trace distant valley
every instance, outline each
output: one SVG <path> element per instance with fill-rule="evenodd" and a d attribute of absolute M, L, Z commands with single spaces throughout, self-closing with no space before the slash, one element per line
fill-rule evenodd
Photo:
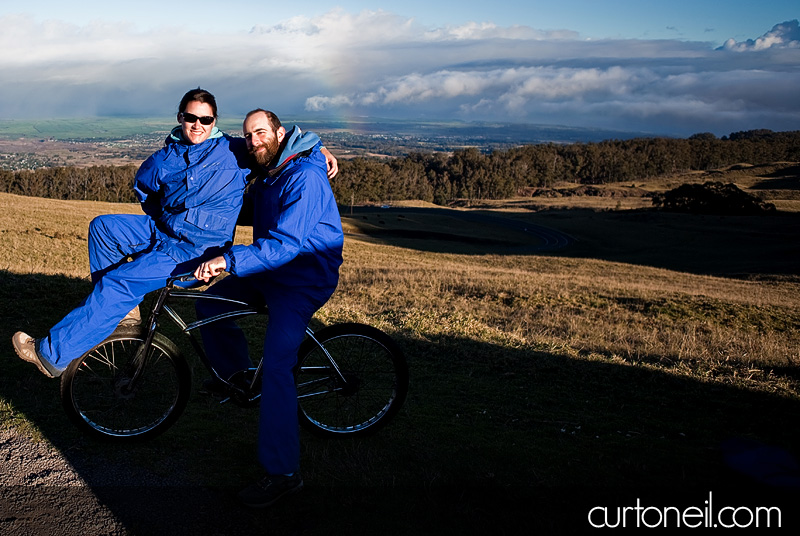
<path fill-rule="evenodd" d="M 326 145 L 341 158 L 364 156 L 402 156 L 412 152 L 447 152 L 468 147 L 476 147 L 484 152 L 528 144 L 594 142 L 610 139 L 624 139 L 652 136 L 652 134 L 544 125 L 489 123 L 401 121 L 397 120 L 361 118 L 348 120 L 289 117 L 284 119 L 286 125 L 296 124 L 320 134 Z M 161 145 L 166 135 L 176 123 L 162 118 L 77 118 L 71 119 L 19 120 L 0 120 L 0 168 L 11 170 L 61 166 L 109 165 L 138 164 Z M 237 120 L 222 118 L 218 127 L 233 135 L 241 135 L 241 123 Z"/>

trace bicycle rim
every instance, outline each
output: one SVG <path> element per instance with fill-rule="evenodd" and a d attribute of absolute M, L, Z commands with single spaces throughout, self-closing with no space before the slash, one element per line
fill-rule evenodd
<path fill-rule="evenodd" d="M 158 336 L 154 339 L 146 368 L 137 383 L 131 389 L 130 378 L 130 364 L 142 340 L 137 336 L 113 336 L 89 352 L 77 362 L 71 365 L 63 394 L 63 400 L 68 413 L 74 422 L 87 433 L 99 438 L 117 440 L 144 439 L 160 433 L 173 423 L 185 406 L 188 399 L 190 378 L 188 367 L 171 342 Z"/>
<path fill-rule="evenodd" d="M 399 409 L 406 396 L 408 380 L 406 364 L 401 352 L 389 337 L 377 329 L 357 324 L 335 325 L 318 333 L 317 338 L 331 356 L 346 380 L 342 382 L 339 378 L 324 351 L 315 344 L 306 344 L 297 373 L 297 383 L 301 422 L 322 435 L 362 435 L 374 432 L 388 422 Z"/>

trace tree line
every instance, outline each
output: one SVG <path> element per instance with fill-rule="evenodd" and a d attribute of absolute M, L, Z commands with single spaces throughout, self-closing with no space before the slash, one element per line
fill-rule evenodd
<path fill-rule="evenodd" d="M 57 167 L 14 171 L 0 170 L 0 192 L 64 200 L 81 200 L 115 202 L 135 202 L 136 198 L 132 188 L 137 167 L 133 165 L 123 166 Z"/>
<path fill-rule="evenodd" d="M 710 170 L 738 163 L 760 164 L 781 161 L 800 161 L 800 131 L 784 132 L 758 130 L 738 132 L 719 139 L 712 133 L 696 134 L 686 139 L 658 138 L 642 138 L 562 145 L 551 143 L 524 146 L 485 154 L 473 147 L 450 153 L 413 153 L 401 158 L 390 159 L 358 158 L 340 162 L 340 174 L 334 181 L 334 191 L 340 203 L 390 202 L 394 200 L 417 199 L 443 204 L 455 199 L 501 199 L 528 193 L 537 188 L 547 188 L 561 181 L 585 184 L 602 184 L 640 180 L 688 170 Z"/>
<path fill-rule="evenodd" d="M 340 173 L 332 182 L 334 193 L 341 204 L 382 203 L 410 199 L 418 199 L 444 205 L 455 199 L 501 199 L 526 194 L 537 188 L 547 188 L 560 181 L 594 184 L 635 181 L 688 170 L 710 170 L 737 163 L 761 164 L 782 161 L 800 162 L 800 131 L 778 132 L 767 130 L 753 130 L 733 133 L 720 139 L 710 133 L 696 134 L 686 139 L 646 138 L 560 145 L 553 143 L 530 145 L 484 153 L 474 147 L 447 153 L 411 153 L 405 156 L 387 159 L 362 157 L 340 161 Z M 136 201 L 132 189 L 136 166 L 62 167 L 15 171 L 0 170 L 0 191 L 17 194 L 62 199 L 126 202 Z"/>

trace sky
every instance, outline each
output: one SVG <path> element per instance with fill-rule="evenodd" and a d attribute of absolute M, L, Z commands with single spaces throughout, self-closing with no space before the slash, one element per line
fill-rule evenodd
<path fill-rule="evenodd" d="M 349 120 L 363 117 L 532 123 L 685 136 L 705 131 L 721 135 L 750 129 L 800 130 L 800 3 L 795 0 L 661 0 L 498 0 L 478 3 L 448 0 L 260 2 L 194 0 L 190 2 L 84 0 L 80 2 L 0 0 L 0 120 L 127 115 L 173 117 L 180 97 L 190 88 L 203 87 L 216 95 L 221 117 L 235 118 L 258 106 L 284 116 Z"/>

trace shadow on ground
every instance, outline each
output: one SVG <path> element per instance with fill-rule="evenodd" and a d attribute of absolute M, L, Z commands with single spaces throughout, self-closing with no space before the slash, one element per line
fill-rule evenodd
<path fill-rule="evenodd" d="M 714 382 L 699 382 L 633 364 L 564 358 L 550 353 L 502 348 L 477 341 L 444 337 L 427 340 L 400 335 L 396 337 L 410 359 L 412 384 L 408 402 L 396 420 L 375 436 L 363 439 L 323 440 L 304 433 L 302 459 L 306 490 L 267 511 L 253 511 L 237 505 L 235 492 L 258 476 L 254 461 L 256 411 L 220 405 L 196 394 L 185 414 L 166 434 L 142 445 L 118 446 L 88 442 L 72 428 L 60 408 L 58 384 L 16 358 L 9 342 L 0 343 L 0 399 L 4 422 L 19 412 L 62 454 L 86 485 L 78 487 L 28 487 L 6 490 L 0 503 L 0 532 L 12 524 L 40 534 L 57 533 L 76 519 L 86 534 L 108 534 L 92 522 L 92 512 L 70 507 L 82 494 L 91 493 L 131 535 L 165 534 L 531 534 L 590 528 L 587 515 L 594 506 L 607 507 L 612 525 L 618 508 L 643 506 L 705 509 L 712 493 L 714 508 L 780 506 L 783 526 L 797 526 L 796 500 L 800 497 L 800 474 L 796 462 L 800 437 L 796 422 L 800 404 L 796 394 L 751 391 Z M 64 277 L 2 273 L 0 280 L 0 341 L 8 341 L 17 328 L 41 334 L 86 293 L 88 282 Z M 195 361 L 195 379 L 202 378 Z"/>
<path fill-rule="evenodd" d="M 457 210 L 442 208 L 389 208 L 380 210 L 363 207 L 344 215 L 345 221 L 368 222 L 354 238 L 425 251 L 480 255 L 549 255 L 606 260 L 694 273 L 732 277 L 800 276 L 800 248 L 796 244 L 800 233 L 800 213 L 781 212 L 761 215 L 729 216 L 672 213 L 650 209 L 627 210 L 549 209 L 526 213 L 505 213 L 501 211 Z M 442 232 L 441 220 L 435 219 L 425 228 L 426 218 L 451 218 L 454 223 L 448 232 Z"/>

